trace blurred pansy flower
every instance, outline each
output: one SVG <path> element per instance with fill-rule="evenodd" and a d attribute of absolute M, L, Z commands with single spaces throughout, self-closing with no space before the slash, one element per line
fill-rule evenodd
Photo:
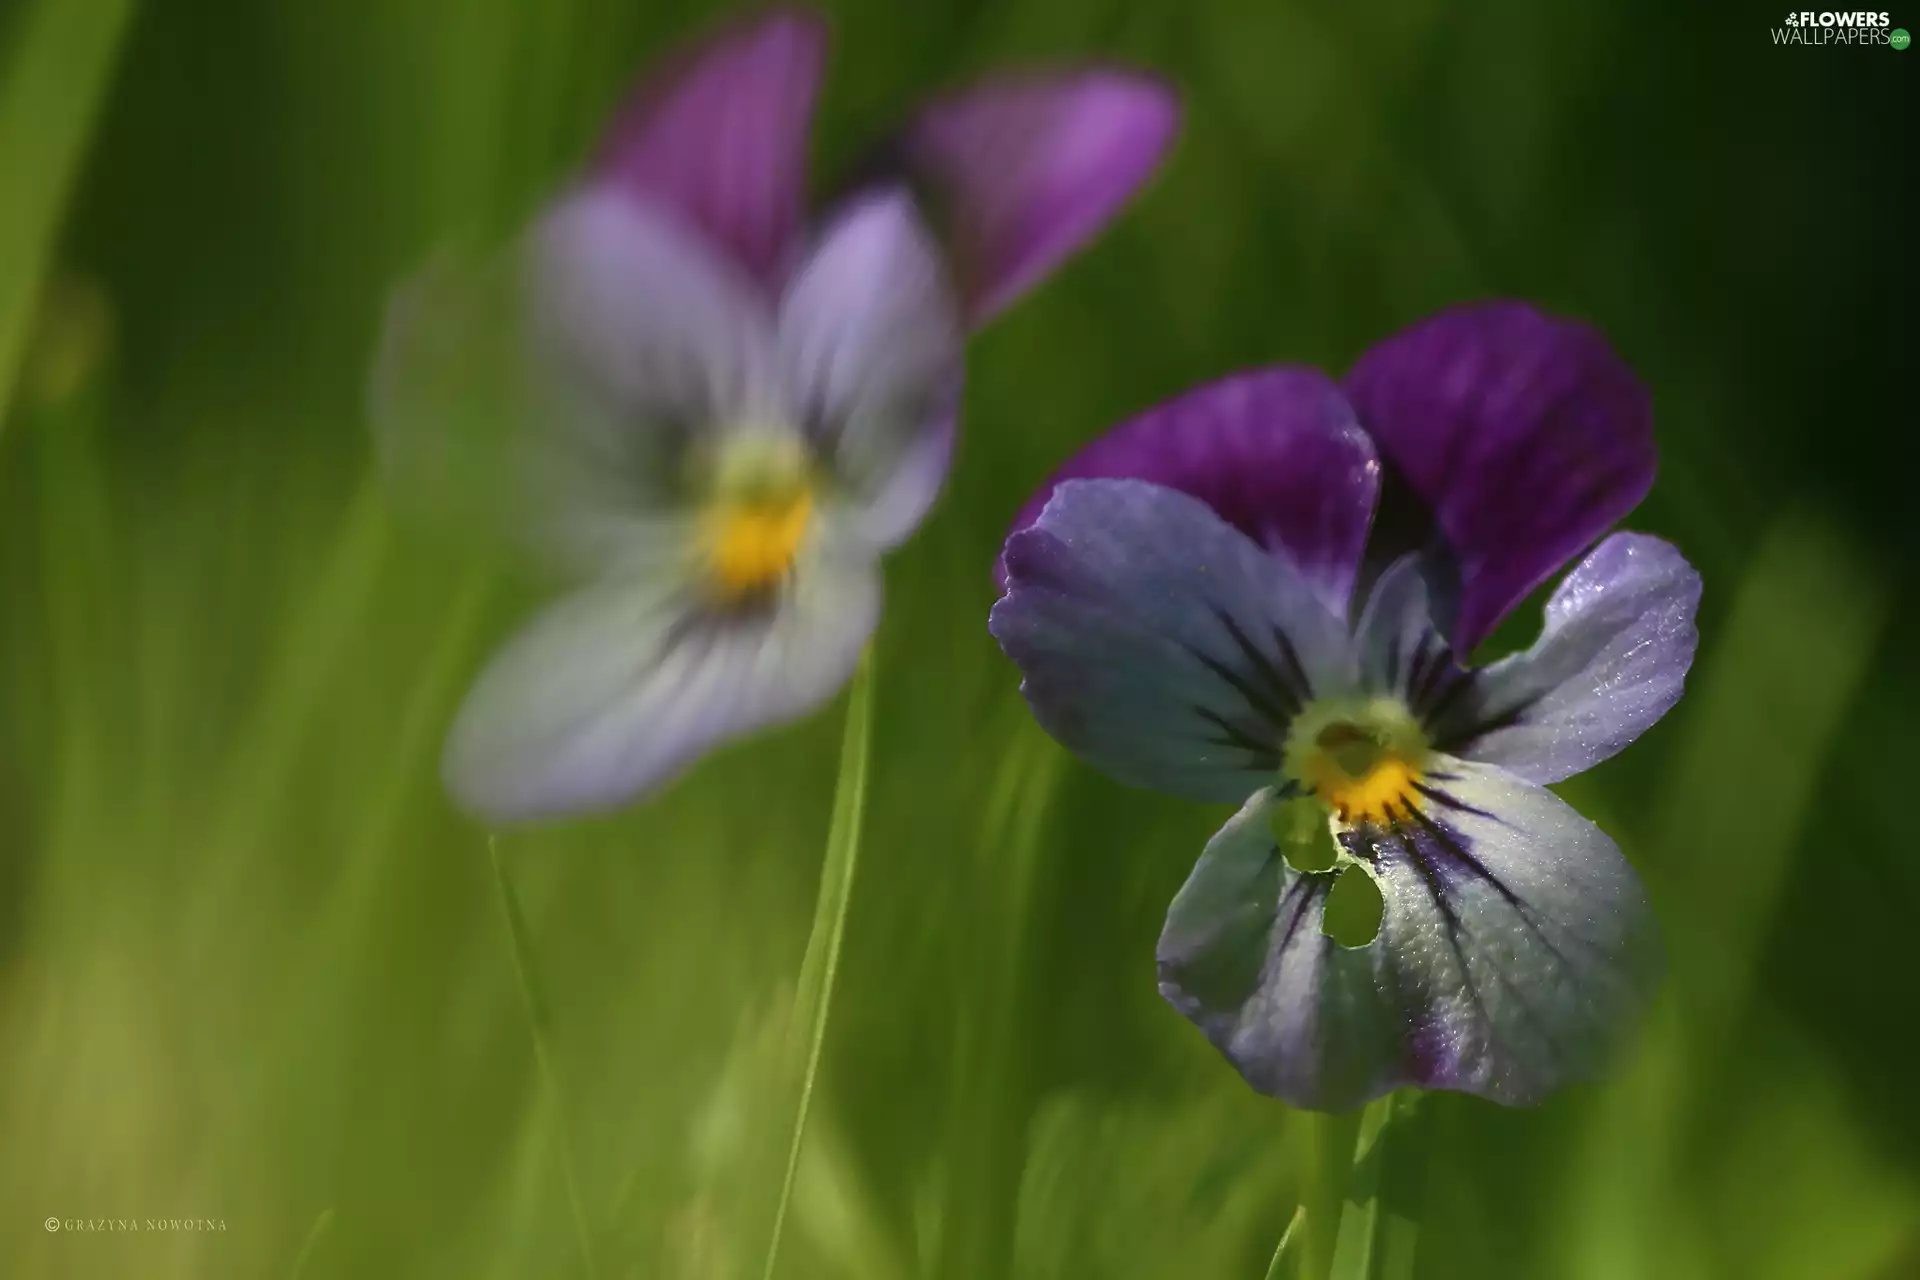
<path fill-rule="evenodd" d="M 914 531 L 941 489 L 954 442 L 965 332 L 1008 304 L 1102 226 L 1155 167 L 1176 126 L 1173 97 L 1149 77 L 1113 69 L 992 80 L 922 109 L 813 222 L 805 219 L 806 140 L 826 39 L 812 18 L 780 13 L 728 29 L 659 72 L 619 113 L 586 175 L 544 210 L 509 251 L 476 264 L 440 262 L 400 289 L 390 308 L 372 394 L 384 470 L 405 499 L 483 520 L 531 547 L 571 588 L 499 653 L 464 704 L 450 737 L 443 771 L 458 800 L 488 821 L 509 822 L 615 806 L 657 787 L 715 744 L 814 710 L 846 682 L 880 612 L 879 556 Z"/>
<path fill-rule="evenodd" d="M 1161 991 L 1262 1091 L 1307 1108 L 1341 1110 L 1404 1085 L 1459 1090 L 1518 1105 L 1597 1072 L 1649 993 L 1660 967 L 1657 936 L 1638 881 L 1612 840 L 1546 788 L 1619 752 L 1676 703 L 1695 650 L 1699 576 L 1672 546 L 1649 535 L 1605 531 L 1643 498 L 1656 471 L 1649 402 L 1637 379 L 1592 329 L 1498 302 L 1444 312 L 1372 348 L 1340 384 L 1309 368 L 1274 368 L 1227 378 L 1145 414 L 1089 445 L 1048 484 L 1007 541 L 990 629 L 1024 674 L 1023 690 L 1038 720 L 1059 741 L 1116 779 L 1201 801 L 1244 803 L 1209 843 L 1171 908 L 1158 948 Z M 1357 590 L 1385 463 L 1421 504 L 1433 535 Z M 1545 629 L 1532 648 L 1478 668 L 1464 658 L 1522 598 L 1585 550 L 1547 603 Z M 1372 899 L 1378 935 L 1355 947 L 1328 935 L 1330 902 Z"/>

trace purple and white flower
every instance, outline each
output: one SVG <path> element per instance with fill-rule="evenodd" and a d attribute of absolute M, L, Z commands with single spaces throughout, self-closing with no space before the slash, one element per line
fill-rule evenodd
<path fill-rule="evenodd" d="M 1306 1108 L 1342 1110 L 1403 1085 L 1459 1090 L 1518 1105 L 1599 1071 L 1649 995 L 1661 966 L 1655 926 L 1635 875 L 1611 839 L 1546 788 L 1619 752 L 1677 702 L 1695 650 L 1699 577 L 1674 547 L 1650 535 L 1605 532 L 1643 498 L 1656 472 L 1649 399 L 1635 377 L 1593 329 L 1497 302 L 1444 312 L 1374 347 L 1339 384 L 1311 368 L 1273 368 L 1227 378 L 1138 417 L 1084 448 L 1038 495 L 1006 543 L 991 631 L 1024 674 L 1023 690 L 1039 722 L 1064 745 L 1118 780 L 1202 801 L 1244 804 L 1208 845 L 1171 909 L 1157 950 L 1161 990 L 1260 1090 Z M 1385 462 L 1424 507 L 1431 537 L 1359 587 Z M 1476 668 L 1465 657 L 1518 602 L 1585 550 L 1546 605 L 1546 628 L 1531 649 Z M 1329 897 L 1343 876 L 1365 876 L 1382 899 L 1377 937 L 1347 946 L 1324 932 Z"/>
<path fill-rule="evenodd" d="M 1096 232 L 1155 167 L 1176 126 L 1172 95 L 1145 75 L 1105 69 L 993 81 L 926 107 L 882 151 L 882 162 L 811 223 L 806 218 L 806 140 L 826 42 L 816 20 L 782 13 L 724 31 L 643 86 L 617 117 L 586 176 L 546 209 L 507 254 L 477 266 L 432 268 L 395 295 L 375 376 L 374 411 L 385 468 L 408 498 L 475 508 L 531 544 L 571 587 L 498 654 L 459 713 L 444 760 L 450 790 L 473 812 L 499 823 L 616 806 L 661 785 L 713 745 L 814 710 L 846 682 L 880 614 L 879 556 L 915 530 L 941 490 L 954 444 L 965 338 Z"/>

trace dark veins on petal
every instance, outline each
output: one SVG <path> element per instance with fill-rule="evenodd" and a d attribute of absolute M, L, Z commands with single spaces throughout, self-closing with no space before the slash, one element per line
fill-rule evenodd
<path fill-rule="evenodd" d="M 1250 755 L 1250 763 L 1260 768 L 1276 768 L 1280 762 L 1280 751 L 1263 736 L 1240 727 L 1214 711 L 1198 704 L 1189 704 L 1194 714 L 1215 727 L 1219 733 L 1201 739 L 1208 744 L 1242 750 Z"/>
<path fill-rule="evenodd" d="M 1427 805 L 1389 806 L 1395 823 L 1389 828 L 1369 828 L 1342 836 L 1347 848 L 1383 873 L 1399 860 L 1420 876 L 1439 915 L 1459 979 L 1481 1025 L 1492 1035 L 1499 1023 L 1487 1002 L 1469 955 L 1497 956 L 1501 948 L 1475 932 L 1462 916 L 1454 898 L 1465 883 L 1476 880 L 1493 889 L 1540 950 L 1550 956 L 1562 975 L 1579 971 L 1542 925 L 1532 907 L 1474 853 L 1469 844 L 1427 810 L 1450 811 L 1501 824 L 1498 815 L 1460 800 L 1435 785 L 1458 780 L 1455 774 L 1431 773 L 1415 787 Z M 1573 1058 L 1549 1019 L 1544 1017 L 1499 963 L 1483 964 L 1556 1062 L 1564 1066 Z M 1409 1047 L 1412 1052 L 1407 1065 L 1417 1081 L 1431 1081 L 1444 1070 L 1437 1049 L 1418 1028 Z"/>
<path fill-rule="evenodd" d="M 1409 653 L 1404 639 L 1387 649 L 1384 676 L 1388 691 L 1398 694 L 1431 736 L 1434 749 L 1450 754 L 1479 737 L 1523 720 L 1544 695 L 1540 691 L 1515 699 L 1493 716 L 1454 714 L 1464 707 L 1473 707 L 1477 671 L 1461 666 L 1446 638 L 1430 625 L 1421 627 Z"/>
<path fill-rule="evenodd" d="M 1447 942 L 1461 982 L 1480 1022 L 1491 1028 L 1495 1023 L 1468 956 L 1469 947 L 1478 949 L 1482 942 L 1466 925 L 1452 899 L 1447 869 L 1422 854 L 1419 841 L 1404 827 L 1394 832 L 1401 854 L 1421 875 L 1443 920 Z M 1537 938 L 1541 935 L 1512 891 L 1470 856 L 1461 844 L 1446 835 L 1443 829 L 1429 820 L 1421 820 L 1427 835 L 1434 838 L 1455 858 L 1495 889 L 1517 912 Z M 1554 1051 L 1551 1031 L 1504 972 L 1496 966 L 1491 969 L 1525 1019 L 1542 1033 L 1542 1040 Z M 1424 1037 L 1416 1037 L 1413 1065 L 1420 1079 L 1430 1079 L 1442 1069 L 1440 1056 Z M 1565 960 L 1555 948 L 1552 952 L 1564 968 Z"/>
<path fill-rule="evenodd" d="M 675 593 L 668 607 L 674 612 L 674 620 L 661 637 L 650 664 L 657 667 L 684 648 L 696 649 L 698 658 L 704 658 L 714 647 L 721 634 L 746 628 L 770 626 L 778 612 L 782 583 L 747 593 L 735 599 L 722 601 L 708 598 L 696 586 L 683 587 Z"/>
<path fill-rule="evenodd" d="M 1231 1025 L 1239 1009 L 1258 992 L 1270 957 L 1286 954 L 1315 903 L 1329 892 L 1336 878 L 1334 872 L 1288 874 L 1284 861 L 1276 847 L 1269 850 L 1263 868 L 1230 923 L 1209 941 L 1209 945 L 1177 965 L 1167 965 L 1163 977 L 1174 980 L 1185 1002 L 1197 1011 L 1216 1011 L 1197 1014 L 1205 1030 L 1223 1045 L 1231 1036 Z"/>
<path fill-rule="evenodd" d="M 1281 760 L 1280 747 L 1288 724 L 1312 696 L 1312 689 L 1293 643 L 1277 625 L 1272 630 L 1275 658 L 1262 651 L 1229 611 L 1215 607 L 1212 614 L 1239 653 L 1243 666 L 1218 658 L 1191 644 L 1181 646 L 1199 663 L 1237 693 L 1259 720 L 1254 728 L 1241 727 L 1209 707 L 1196 703 L 1188 704 L 1193 714 L 1216 727 L 1218 735 L 1206 739 L 1210 744 L 1245 750 L 1260 768 L 1277 768 Z"/>
<path fill-rule="evenodd" d="M 1284 725 L 1313 694 L 1292 643 L 1279 627 L 1272 627 L 1272 635 L 1281 665 L 1277 666 L 1253 642 L 1226 609 L 1214 607 L 1212 612 L 1257 678 L 1257 682 L 1195 649 L 1191 650 L 1195 657 L 1246 697 L 1276 726 Z"/>

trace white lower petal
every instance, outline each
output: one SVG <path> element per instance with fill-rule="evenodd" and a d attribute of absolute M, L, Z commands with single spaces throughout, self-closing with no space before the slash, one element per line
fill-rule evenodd
<path fill-rule="evenodd" d="M 880 581 L 872 564 L 817 556 L 802 565 L 791 586 L 764 613 L 726 615 L 702 609 L 681 584 L 665 577 L 602 582 L 562 599 L 537 616 L 491 663 L 465 702 L 448 743 L 443 767 L 450 788 L 464 806 L 489 822 L 510 823 L 621 806 L 670 781 L 702 754 L 725 741 L 800 717 L 828 701 L 850 676 L 879 615 Z"/>
<path fill-rule="evenodd" d="M 1610 839 L 1556 796 L 1497 768 L 1436 755 L 1418 815 L 1390 828 L 1366 827 L 1346 833 L 1343 842 L 1360 863 L 1343 874 L 1371 874 L 1384 897 L 1380 933 L 1366 946 L 1345 948 L 1322 931 L 1334 874 L 1298 872 L 1285 863 L 1269 822 L 1276 795 L 1262 790 L 1213 838 L 1170 910 L 1158 953 L 1162 993 L 1205 1032 L 1256 1089 L 1310 1109 L 1345 1110 L 1403 1085 L 1471 1092 L 1509 1105 L 1533 1103 L 1568 1083 L 1603 1073 L 1650 997 L 1662 966 L 1654 922 L 1635 874 Z"/>

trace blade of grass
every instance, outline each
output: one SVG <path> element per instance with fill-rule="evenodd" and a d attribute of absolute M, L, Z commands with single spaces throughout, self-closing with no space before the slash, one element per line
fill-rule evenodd
<path fill-rule="evenodd" d="M 1698 661 L 1688 690 L 1687 729 L 1655 814 L 1650 870 L 1658 873 L 1674 907 L 1686 910 L 1696 928 L 1670 930 L 1670 960 L 1680 992 L 1699 996 L 1686 1015 L 1704 1092 L 1719 1088 L 1717 1054 L 1725 1051 L 1747 1006 L 1764 938 L 1777 919 L 1797 840 L 1820 813 L 1820 776 L 1834 756 L 1855 748 L 1840 736 L 1849 710 L 1863 691 L 1891 604 L 1867 550 L 1820 517 L 1797 511 L 1781 516 L 1766 533 L 1734 595 L 1730 615 Z"/>
<path fill-rule="evenodd" d="M 39 466 L 37 477 L 42 529 L 43 601 L 52 689 L 58 706 L 58 789 L 49 844 L 62 848 L 82 846 L 101 836 L 101 822 L 112 809 L 101 794 L 111 770 L 107 763 L 109 747 L 123 722 L 118 688 L 103 688 L 113 667 L 102 659 L 102 639 L 123 633 L 111 610 L 118 601 L 112 589 L 114 561 L 113 531 L 104 469 L 97 439 L 97 400 L 84 396 L 79 401 L 30 418 L 42 430 L 31 433 Z"/>
<path fill-rule="evenodd" d="M 314 570 L 311 585 L 284 624 L 261 689 L 235 739 L 237 745 L 225 769 L 219 790 L 235 800 L 224 806 L 208 842 L 217 858 L 250 857 L 297 777 L 292 762 L 317 721 L 325 715 L 339 662 L 349 649 L 388 562 L 392 525 L 377 477 L 369 475 L 359 482 L 321 564 Z"/>
<path fill-rule="evenodd" d="M 1297 1262 L 1298 1244 L 1304 1237 L 1305 1205 L 1297 1206 L 1277 1245 L 1266 1273 L 1266 1280 L 1283 1280 L 1291 1274 L 1291 1266 Z"/>
<path fill-rule="evenodd" d="M 328 1234 L 334 1221 L 335 1211 L 330 1207 L 319 1214 L 306 1237 L 289 1275 L 289 1280 L 301 1280 L 322 1239 Z"/>
<path fill-rule="evenodd" d="M 37 287 L 101 100 L 110 81 L 133 0 L 40 0 L 15 15 L 10 31 L 0 29 L 0 38 L 12 37 L 0 75 L 0 191 L 7 194 L 0 201 L 0 429 L 4 429 L 13 385 L 37 301 Z"/>
<path fill-rule="evenodd" d="M 430 758 L 459 687 L 457 682 L 470 671 L 465 664 L 494 581 L 487 573 L 475 571 L 458 585 L 442 606 L 443 627 L 422 664 L 415 685 L 396 710 L 390 746 L 375 789 L 357 814 L 344 845 L 346 875 L 334 892 L 335 906 L 350 916 L 364 907 L 364 895 L 373 891 L 370 883 L 386 861 L 411 793 L 418 790 L 423 761 Z"/>
<path fill-rule="evenodd" d="M 488 850 L 499 893 L 543 1089 L 554 1119 L 554 1136 L 560 1155 L 564 1184 L 578 1247 L 586 1275 L 593 1280 L 599 1275 L 591 1235 L 580 1192 L 569 1128 L 569 1115 L 561 1079 L 555 1067 L 550 1045 L 551 1013 L 535 971 L 523 913 L 499 851 L 497 837 L 488 836 Z"/>
<path fill-rule="evenodd" d="M 834 805 L 812 927 L 800 971 L 793 1020 L 795 1033 L 806 1037 L 806 1052 L 789 1151 L 776 1206 L 763 1275 L 769 1280 L 775 1275 L 784 1227 L 803 1148 L 811 1102 L 828 1021 L 835 978 L 856 869 L 869 763 L 874 656 L 870 648 L 859 664 L 849 697 Z"/>
<path fill-rule="evenodd" d="M 935 1277 L 939 1280 L 963 1280 L 1008 1274 L 1012 1267 L 1021 1180 L 1040 1088 L 1032 1062 L 1037 992 L 1030 958 L 1039 942 L 1037 911 L 1047 911 L 1048 875 L 1058 864 L 1046 857 L 1050 815 L 1067 756 L 1032 720 L 1023 702 L 1003 704 L 1015 726 L 996 771 L 981 822 L 976 876 L 978 923 L 969 933 L 976 950 L 965 960 L 969 980 L 954 1013 L 955 1085 L 951 1088 L 942 1225 Z"/>
<path fill-rule="evenodd" d="M 1600 1099 L 1568 1164 L 1554 1240 L 1556 1274 L 1590 1280 L 1678 1267 L 1668 1257 L 1689 1214 L 1675 1210 L 1699 1191 L 1692 1130 L 1675 1119 L 1709 1112 L 1709 1100 L 1724 1089 L 1729 1057 L 1748 1011 L 1767 933 L 1779 919 L 1795 847 L 1821 815 L 1820 775 L 1852 747 L 1842 736 L 1849 708 L 1866 693 L 1874 655 L 1893 606 L 1865 548 L 1814 512 L 1790 510 L 1767 529 L 1733 592 L 1725 620 L 1706 636 L 1681 709 L 1685 722 L 1644 842 L 1631 847 L 1674 926 L 1667 929 L 1671 993 L 1645 1033 L 1631 1070 Z"/>

